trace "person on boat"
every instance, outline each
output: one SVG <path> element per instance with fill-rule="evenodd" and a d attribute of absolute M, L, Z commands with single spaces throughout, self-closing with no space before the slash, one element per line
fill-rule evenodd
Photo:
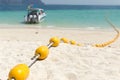
<path fill-rule="evenodd" d="M 43 12 L 41 9 L 39 14 L 41 14 L 39 15 L 43 14 Z"/>
<path fill-rule="evenodd" d="M 33 10 L 33 5 L 31 4 L 27 6 L 29 7 L 28 8 L 27 7 L 28 13 Z"/>

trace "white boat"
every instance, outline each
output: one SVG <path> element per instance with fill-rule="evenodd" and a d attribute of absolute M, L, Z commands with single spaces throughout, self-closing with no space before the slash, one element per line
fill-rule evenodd
<path fill-rule="evenodd" d="M 38 23 L 42 21 L 46 15 L 43 9 L 37 8 L 32 8 L 28 10 L 28 14 L 26 15 L 24 20 L 26 24 L 27 23 Z"/>

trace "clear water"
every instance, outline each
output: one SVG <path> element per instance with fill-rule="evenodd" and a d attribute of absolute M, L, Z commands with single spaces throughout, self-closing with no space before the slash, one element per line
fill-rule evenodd
<path fill-rule="evenodd" d="M 49 27 L 47 28 L 54 27 L 58 28 L 56 27 L 69 28 L 108 28 L 111 26 L 106 22 L 105 17 L 106 16 L 108 16 L 111 22 L 116 25 L 116 26 L 120 28 L 120 9 L 100 9 L 90 10 L 87 9 L 83 10 L 46 10 L 45 12 L 47 15 L 44 20 L 44 21 L 39 24 L 36 24 L 41 26 L 44 27 Z M 10 24 L 15 25 L 13 24 L 18 25 L 28 25 L 23 23 L 24 19 L 24 17 L 27 13 L 27 11 L 0 11 L 0 24 Z"/>

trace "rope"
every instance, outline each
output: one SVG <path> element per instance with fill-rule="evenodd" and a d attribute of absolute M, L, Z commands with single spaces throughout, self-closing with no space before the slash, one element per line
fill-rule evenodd
<path fill-rule="evenodd" d="M 113 23 L 107 18 L 109 17 L 105 17 L 106 20 L 108 24 L 110 24 L 113 29 L 117 32 L 116 36 L 111 40 L 100 44 L 96 44 L 92 46 L 99 47 L 103 47 L 107 46 L 116 41 L 119 37 L 120 33 L 118 29 L 117 29 L 115 25 L 111 24 Z"/>
<path fill-rule="evenodd" d="M 27 67 L 32 68 L 30 67 L 34 64 L 39 60 L 43 60 L 47 57 L 49 53 L 49 49 L 52 47 L 57 47 L 60 43 L 60 41 L 64 43 L 68 43 L 72 45 L 83 46 L 83 44 L 79 44 L 75 42 L 77 41 L 71 40 L 69 41 L 68 39 L 64 38 L 58 39 L 60 38 L 54 37 L 49 40 L 49 44 L 46 46 L 40 46 L 40 47 L 36 49 L 35 54 L 31 59 L 32 61 L 33 59 L 32 63 Z M 111 23 L 107 17 L 105 18 L 106 20 L 112 27 L 117 33 L 115 37 L 111 40 L 101 44 L 96 44 L 92 46 L 99 47 L 103 47 L 107 46 L 112 43 L 116 41 L 119 37 L 120 34 L 119 30 L 115 27 L 117 26 L 115 26 Z M 15 77 L 10 80 L 14 80 L 17 78 L 15 76 L 19 76 L 21 75 L 12 74 L 12 71 L 10 71 L 11 73 L 9 77 L 13 76 L 13 77 Z M 18 74 L 19 72 L 18 70 L 18 72 L 16 71 Z"/>

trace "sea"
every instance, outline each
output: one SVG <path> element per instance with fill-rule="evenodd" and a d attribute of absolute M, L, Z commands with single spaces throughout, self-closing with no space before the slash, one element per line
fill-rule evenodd
<path fill-rule="evenodd" d="M 115 6 L 107 6 L 107 8 L 103 6 L 96 8 L 96 6 L 92 7 L 94 6 L 89 6 L 87 9 L 86 6 L 78 6 L 77 8 L 73 6 L 70 7 L 74 7 L 75 8 L 58 9 L 54 8 L 56 9 L 48 9 L 50 8 L 45 9 L 43 8 L 46 14 L 46 16 L 41 23 L 37 24 L 25 24 L 24 21 L 24 17 L 27 13 L 27 10 L 3 10 L 5 11 L 1 10 L 0 13 L 0 24 L 15 25 L 26 25 L 28 26 L 33 25 L 37 26 L 36 25 L 43 28 L 74 28 L 78 29 L 79 28 L 94 29 L 98 29 L 111 28 L 111 24 L 110 26 L 106 20 L 106 17 L 116 26 L 119 28 L 120 28 L 120 5 L 119 8 Z"/>

